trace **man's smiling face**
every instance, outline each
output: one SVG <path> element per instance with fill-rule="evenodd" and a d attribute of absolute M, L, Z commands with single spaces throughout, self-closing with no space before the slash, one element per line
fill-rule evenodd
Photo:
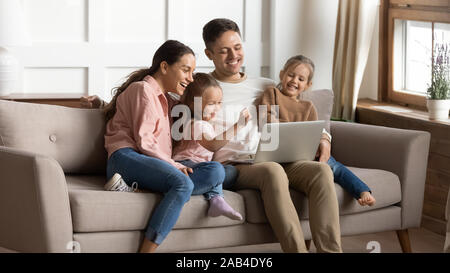
<path fill-rule="evenodd" d="M 205 50 L 205 52 L 209 59 L 213 61 L 215 66 L 215 70 L 219 75 L 227 77 L 231 77 L 239 74 L 244 58 L 244 54 L 241 37 L 237 32 L 230 30 L 223 33 L 216 41 L 211 44 L 210 48 Z"/>

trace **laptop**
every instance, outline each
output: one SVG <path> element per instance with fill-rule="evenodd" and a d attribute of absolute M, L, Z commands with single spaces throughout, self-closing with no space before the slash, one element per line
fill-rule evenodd
<path fill-rule="evenodd" d="M 246 163 L 272 162 L 285 163 L 307 160 L 311 161 L 315 159 L 316 152 L 318 148 L 325 123 L 324 119 L 316 121 L 291 122 L 277 123 L 268 123 L 264 125 L 261 135 L 256 154 L 244 159 L 233 160 L 233 162 Z"/>

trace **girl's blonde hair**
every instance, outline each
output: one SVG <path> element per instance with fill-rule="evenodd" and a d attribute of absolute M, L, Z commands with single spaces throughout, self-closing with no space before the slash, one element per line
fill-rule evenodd
<path fill-rule="evenodd" d="M 301 64 L 306 64 L 310 71 L 308 79 L 308 84 L 312 79 L 314 75 L 315 67 L 315 66 L 312 60 L 302 55 L 297 55 L 288 59 L 283 68 L 283 69 L 286 73 L 290 67 L 295 66 L 297 66 Z M 281 84 L 280 82 L 277 86 L 278 90 L 279 88 L 280 90 Z"/>

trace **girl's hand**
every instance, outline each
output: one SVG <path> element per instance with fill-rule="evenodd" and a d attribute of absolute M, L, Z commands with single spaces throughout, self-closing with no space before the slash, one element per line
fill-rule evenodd
<path fill-rule="evenodd" d="M 193 169 L 188 167 L 186 167 L 178 169 L 187 176 L 189 176 L 189 173 L 193 173 Z"/>
<path fill-rule="evenodd" d="M 331 144 L 328 140 L 322 139 L 321 139 L 318 150 L 316 156 L 318 156 L 319 160 L 319 162 L 327 163 L 331 155 Z"/>

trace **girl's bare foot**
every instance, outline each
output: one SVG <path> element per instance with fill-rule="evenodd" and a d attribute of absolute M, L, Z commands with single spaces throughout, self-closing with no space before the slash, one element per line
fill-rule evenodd
<path fill-rule="evenodd" d="M 370 192 L 362 192 L 360 196 L 360 199 L 357 200 L 360 205 L 363 206 L 367 205 L 372 206 L 374 205 L 376 201 L 374 197 L 372 196 Z"/>
<path fill-rule="evenodd" d="M 155 252 L 157 247 L 159 245 L 151 241 L 144 237 L 144 239 L 143 241 L 139 252 L 142 253 L 153 253 Z"/>

